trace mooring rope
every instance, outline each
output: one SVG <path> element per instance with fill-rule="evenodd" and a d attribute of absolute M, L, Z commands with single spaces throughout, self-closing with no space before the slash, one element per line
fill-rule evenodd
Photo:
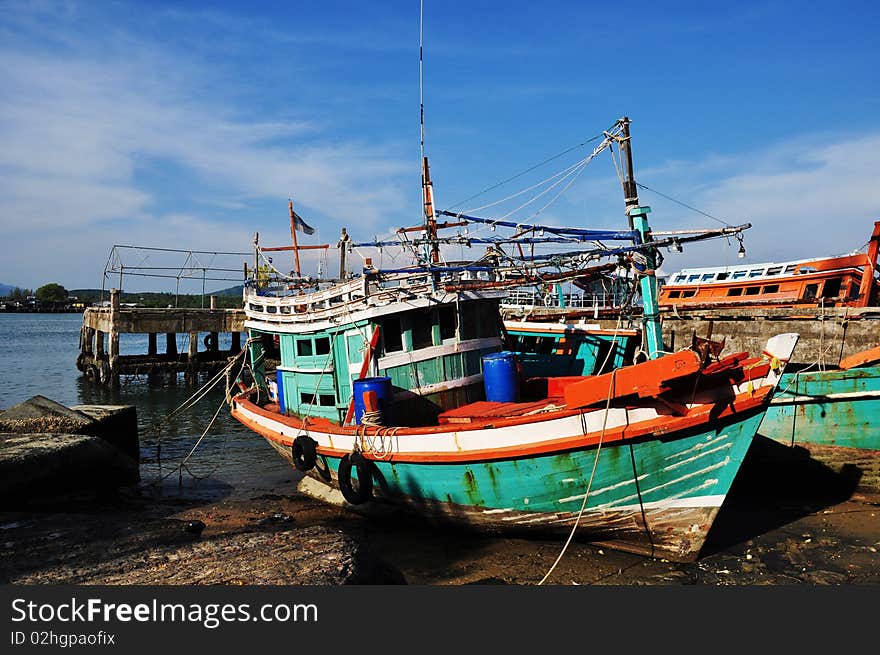
<path fill-rule="evenodd" d="M 612 371 L 609 386 L 608 396 L 606 400 L 605 410 L 602 427 L 592 470 L 584 496 L 584 498 L 574 524 L 564 545 L 553 564 L 544 576 L 537 584 L 542 586 L 555 569 L 567 550 L 579 524 L 584 512 L 597 468 L 600 453 L 604 440 L 610 408 L 610 404 L 614 391 L 614 385 L 617 369 Z M 584 430 L 586 434 L 586 423 L 585 412 L 581 414 L 584 425 Z"/>

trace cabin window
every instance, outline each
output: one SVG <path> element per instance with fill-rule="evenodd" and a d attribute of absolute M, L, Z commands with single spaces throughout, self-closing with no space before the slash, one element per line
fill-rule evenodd
<path fill-rule="evenodd" d="M 739 271 L 735 271 L 732 275 L 732 279 L 740 279 L 745 277 L 747 273 L 747 271 L 743 270 Z"/>
<path fill-rule="evenodd" d="M 320 337 L 315 340 L 315 355 L 326 355 L 330 353 L 330 341 L 329 337 Z"/>
<path fill-rule="evenodd" d="M 699 280 L 701 275 L 697 274 L 693 274 L 688 277 L 688 282 L 694 282 Z"/>
<path fill-rule="evenodd" d="M 412 339 L 413 349 L 416 350 L 432 346 L 433 342 L 432 317 L 430 311 L 412 312 L 410 319 L 412 327 Z"/>
<path fill-rule="evenodd" d="M 553 354 L 557 346 L 557 341 L 556 337 L 538 337 L 533 351 L 537 354 L 542 354 L 546 355 Z"/>
<path fill-rule="evenodd" d="M 842 282 L 842 278 L 831 278 L 833 279 L 826 280 L 823 289 L 822 297 L 829 298 L 837 297 L 840 293 Z"/>
<path fill-rule="evenodd" d="M 335 396 L 332 394 L 317 394 L 305 392 L 300 392 L 300 405 L 307 405 L 330 406 L 335 406 Z"/>
<path fill-rule="evenodd" d="M 280 313 L 285 314 L 291 314 L 291 310 L 290 306 L 281 306 L 280 309 Z"/>
<path fill-rule="evenodd" d="M 438 309 L 439 317 L 440 336 L 441 341 L 454 338 L 456 331 L 456 321 L 455 310 L 453 306 L 445 306 Z"/>
<path fill-rule="evenodd" d="M 730 273 L 724 272 L 722 273 L 718 273 L 717 278 L 718 281 L 726 280 L 728 278 L 729 274 Z"/>
<path fill-rule="evenodd" d="M 669 298 L 679 298 L 681 294 L 681 290 L 673 290 L 675 291 L 670 291 L 668 295 Z"/>
<path fill-rule="evenodd" d="M 779 285 L 777 284 L 775 285 L 768 285 L 763 287 L 762 293 L 767 294 L 778 293 L 779 289 Z"/>
<path fill-rule="evenodd" d="M 490 302 L 482 302 L 478 307 L 478 315 L 477 336 L 480 338 L 487 338 L 499 335 L 499 321 L 498 308 L 497 304 Z"/>
<path fill-rule="evenodd" d="M 696 294 L 696 290 L 686 290 L 682 292 L 682 298 L 692 297 Z"/>
<path fill-rule="evenodd" d="M 812 299 L 816 298 L 818 290 L 818 284 L 810 284 L 806 286 L 803 296 L 804 299 Z"/>
<path fill-rule="evenodd" d="M 776 275 L 782 272 L 782 266 L 775 266 L 777 267 L 772 267 L 767 269 L 766 273 L 768 276 L 771 275 Z"/>
<path fill-rule="evenodd" d="M 275 314 L 278 310 L 276 306 L 269 305 L 268 307 L 267 305 L 267 313 L 271 314 Z"/>
<path fill-rule="evenodd" d="M 789 273 L 793 273 L 797 267 L 797 265 L 793 264 L 794 265 L 789 265 L 786 267 L 784 272 L 788 274 Z"/>
<path fill-rule="evenodd" d="M 745 291 L 745 295 L 750 296 L 755 295 L 759 295 L 761 288 L 757 286 L 752 286 L 754 287 L 748 287 Z"/>
<path fill-rule="evenodd" d="M 756 277 L 763 275 L 764 269 L 754 269 L 749 272 L 749 278 Z"/>
<path fill-rule="evenodd" d="M 686 278 L 686 276 L 684 275 L 678 275 L 677 277 L 676 275 L 675 281 L 676 283 L 680 283 L 685 282 Z"/>
<path fill-rule="evenodd" d="M 301 357 L 309 357 L 313 355 L 313 347 L 311 339 L 302 339 L 297 341 L 297 355 Z"/>
<path fill-rule="evenodd" d="M 800 266 L 797 272 L 800 274 L 806 274 L 818 272 L 816 268 L 811 266 Z"/>
<path fill-rule="evenodd" d="M 853 282 L 849 287 L 849 293 L 847 297 L 850 300 L 856 300 L 859 296 L 859 285 Z"/>
<path fill-rule="evenodd" d="M 249 306 L 252 311 L 262 312 L 264 311 L 264 307 L 262 305 L 258 305 L 251 302 Z"/>
<path fill-rule="evenodd" d="M 732 288 L 728 289 L 727 294 L 727 296 L 741 296 L 743 292 L 743 288 L 739 287 L 737 288 Z"/>
<path fill-rule="evenodd" d="M 703 282 L 712 280 L 715 276 L 715 274 L 713 273 L 707 273 L 702 276 L 701 281 L 704 281 Z"/>
<path fill-rule="evenodd" d="M 473 303 L 465 303 L 461 305 L 460 322 L 460 338 L 464 340 L 476 338 L 476 309 Z"/>
<path fill-rule="evenodd" d="M 399 317 L 385 318 L 381 323 L 381 334 L 384 346 L 384 353 L 402 351 L 403 349 L 401 322 Z"/>

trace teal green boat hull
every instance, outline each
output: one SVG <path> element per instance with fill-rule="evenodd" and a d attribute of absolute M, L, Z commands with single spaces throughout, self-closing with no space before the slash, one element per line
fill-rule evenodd
<path fill-rule="evenodd" d="M 783 374 L 778 390 L 758 431 L 763 435 L 789 445 L 812 444 L 874 450 L 880 450 L 880 366 L 844 370 L 820 371 Z"/>
<path fill-rule="evenodd" d="M 537 456 L 478 462 L 434 464 L 373 461 L 374 502 L 364 507 L 392 503 L 425 517 L 462 524 L 487 532 L 569 532 L 576 521 L 578 534 L 590 541 L 637 553 L 687 562 L 695 559 L 745 457 L 763 415 L 763 408 L 726 422 L 713 422 L 712 426 L 670 439 L 659 437 Z M 321 456 L 322 462 L 307 474 L 315 480 L 336 488 L 339 459 Z M 281 454 L 290 460 L 290 450 L 273 443 Z M 586 505 L 581 509 L 588 489 Z"/>
<path fill-rule="evenodd" d="M 837 473 L 857 478 L 857 488 L 873 492 L 880 491 L 880 366 L 840 370 L 786 373 L 782 377 L 778 391 L 767 411 L 759 430 L 760 435 L 786 445 L 806 449 L 812 458 Z"/>

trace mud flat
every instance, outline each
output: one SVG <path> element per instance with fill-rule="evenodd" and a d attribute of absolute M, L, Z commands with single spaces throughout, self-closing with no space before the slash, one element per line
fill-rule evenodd
<path fill-rule="evenodd" d="M 400 517 L 368 518 L 312 500 L 295 491 L 295 471 L 270 493 L 233 490 L 207 497 L 196 492 L 170 496 L 145 486 L 107 496 L 44 500 L 0 513 L 0 582 L 16 584 L 299 584 L 532 585 L 541 580 L 558 556 L 564 540 L 488 536 Z M 814 462 L 772 477 L 763 476 L 760 463 L 748 460 L 719 516 L 698 562 L 680 564 L 623 553 L 573 540 L 547 583 L 562 585 L 880 585 L 880 495 L 853 493 L 850 481 Z"/>

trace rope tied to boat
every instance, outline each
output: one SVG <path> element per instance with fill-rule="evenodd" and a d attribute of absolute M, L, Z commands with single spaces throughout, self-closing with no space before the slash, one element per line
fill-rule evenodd
<path fill-rule="evenodd" d="M 603 419 L 602 427 L 594 461 L 593 466 L 581 506 L 571 530 L 565 543 L 559 554 L 553 564 L 544 576 L 537 584 L 542 586 L 550 576 L 564 555 L 571 542 L 585 510 L 597 468 L 607 426 L 608 416 L 610 409 L 610 405 L 614 392 L 616 373 L 618 369 L 614 369 L 611 374 Z M 584 427 L 585 437 L 586 435 L 586 413 L 581 411 L 581 420 Z"/>

